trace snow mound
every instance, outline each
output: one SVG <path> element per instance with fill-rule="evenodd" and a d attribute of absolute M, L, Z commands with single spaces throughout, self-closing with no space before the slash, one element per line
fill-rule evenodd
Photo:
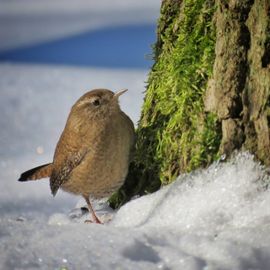
<path fill-rule="evenodd" d="M 264 189 L 268 178 L 260 165 L 254 162 L 253 157 L 247 153 L 242 153 L 228 163 L 221 163 L 217 162 L 206 170 L 199 170 L 192 173 L 180 176 L 175 183 L 165 187 L 160 191 L 154 194 L 149 195 L 147 199 L 148 203 L 145 204 L 146 197 L 136 200 L 121 208 L 115 219 L 114 224 L 127 227 L 132 226 L 156 227 L 165 226 L 169 227 L 172 226 L 184 231 L 191 231 L 200 229 L 203 232 L 210 233 L 214 235 L 223 231 L 225 227 L 237 228 L 244 227 L 255 227 L 263 221 L 266 216 L 270 218 L 270 202 L 270 192 Z M 130 211 L 136 216 L 135 220 L 129 215 Z"/>
<path fill-rule="evenodd" d="M 180 176 L 177 181 L 155 193 L 134 200 L 126 204 L 116 214 L 108 210 L 104 201 L 95 203 L 96 208 L 111 215 L 112 221 L 104 225 L 88 224 L 83 224 L 83 219 L 87 218 L 79 209 L 83 205 L 82 200 L 70 214 L 60 213 L 55 213 L 40 220 L 38 214 L 30 218 L 20 211 L 17 218 L 6 216 L 0 220 L 0 261 L 3 269 L 137 269 L 174 269 L 197 270 L 201 269 L 268 270 L 270 265 L 270 192 L 267 186 L 270 181 L 268 174 L 261 165 L 254 161 L 250 154 L 242 153 L 227 163 L 217 162 L 207 169 Z"/>

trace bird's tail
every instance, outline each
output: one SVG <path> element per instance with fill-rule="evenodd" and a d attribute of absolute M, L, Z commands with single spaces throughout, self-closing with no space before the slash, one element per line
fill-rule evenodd
<path fill-rule="evenodd" d="M 52 172 L 52 163 L 47 164 L 43 165 L 42 165 L 29 170 L 21 174 L 20 178 L 17 180 L 23 182 L 25 181 L 36 180 L 43 178 L 50 177 Z"/>

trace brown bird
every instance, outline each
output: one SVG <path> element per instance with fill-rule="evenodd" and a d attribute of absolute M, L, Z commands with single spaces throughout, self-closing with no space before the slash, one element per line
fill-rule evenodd
<path fill-rule="evenodd" d="M 52 194 L 55 196 L 59 188 L 65 191 L 83 196 L 93 217 L 93 222 L 97 223 L 101 223 L 94 211 L 91 205 L 89 197 L 102 198 L 110 195 L 122 185 L 128 172 L 128 168 L 131 157 L 131 152 L 134 142 L 134 125 L 130 119 L 120 108 L 118 101 L 119 96 L 128 90 L 123 90 L 116 93 L 106 89 L 95 89 L 85 94 L 73 105 L 63 132 L 57 144 L 52 163 L 46 164 L 32 169 L 25 172 L 20 176 L 19 181 L 37 180 L 43 178 L 50 177 L 50 186 Z"/>

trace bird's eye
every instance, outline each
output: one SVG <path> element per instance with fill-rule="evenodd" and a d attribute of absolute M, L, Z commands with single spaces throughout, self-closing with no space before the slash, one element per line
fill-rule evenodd
<path fill-rule="evenodd" d="M 99 99 L 96 99 L 91 103 L 95 106 L 99 106 L 100 104 L 100 103 Z"/>

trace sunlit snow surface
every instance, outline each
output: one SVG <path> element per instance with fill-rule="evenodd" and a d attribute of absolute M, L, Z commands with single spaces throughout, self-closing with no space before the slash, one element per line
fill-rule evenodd
<path fill-rule="evenodd" d="M 270 180 L 267 172 L 246 153 L 237 156 L 230 162 L 213 164 L 210 168 L 182 176 L 174 183 L 153 194 L 131 201 L 115 212 L 108 208 L 106 201 L 95 202 L 95 207 L 100 218 L 106 221 L 106 225 L 84 224 L 84 220 L 88 218 L 87 213 L 83 215 L 80 208 L 85 203 L 77 197 L 61 192 L 54 199 L 50 194 L 47 180 L 36 182 L 20 183 L 16 181 L 20 173 L 24 170 L 51 160 L 54 146 L 63 127 L 70 107 L 78 97 L 88 89 L 96 87 L 104 76 L 104 87 L 119 89 L 129 85 L 130 91 L 121 99 L 122 108 L 136 121 L 139 116 L 135 113 L 139 108 L 142 97 L 144 71 L 99 70 L 43 66 L 32 66 L 1 64 L 0 69 L 1 75 L 0 82 L 1 167 L 0 176 L 0 269 L 108 269 L 199 269 L 259 269 L 268 270 L 270 266 L 270 192 L 266 187 Z"/>
<path fill-rule="evenodd" d="M 2 214 L 0 236 L 0 259 L 3 269 L 62 269 L 107 269 L 219 269 L 269 269 L 270 263 L 270 191 L 266 189 L 266 184 L 270 179 L 258 163 L 254 162 L 252 156 L 245 153 L 238 156 L 228 163 L 217 163 L 206 169 L 182 176 L 174 183 L 153 194 L 132 201 L 128 203 L 115 213 L 106 209 L 105 203 L 96 204 L 97 209 L 104 208 L 97 213 L 103 218 L 107 215 L 113 219 L 104 225 L 86 224 L 82 223 L 87 215 L 80 217 L 80 208 L 73 209 L 70 213 L 65 212 L 49 214 L 39 213 L 43 199 L 37 204 L 31 206 L 32 198 L 28 197 L 29 211 L 36 210 L 35 214 L 29 216 L 27 208 L 19 209 L 1 209 Z M 16 208 L 16 197 L 12 206 Z"/>

